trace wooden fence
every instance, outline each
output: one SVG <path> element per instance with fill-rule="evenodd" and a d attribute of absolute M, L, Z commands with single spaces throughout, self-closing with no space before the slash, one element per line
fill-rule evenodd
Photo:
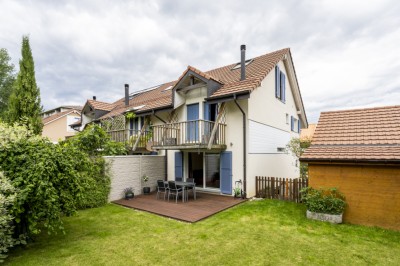
<path fill-rule="evenodd" d="M 297 202 L 301 202 L 301 195 L 300 190 L 303 188 L 308 186 L 308 179 L 297 178 L 295 179 L 284 178 L 268 177 L 264 177 L 256 176 L 256 196 L 258 197 L 272 199 L 277 199 L 290 201 Z"/>

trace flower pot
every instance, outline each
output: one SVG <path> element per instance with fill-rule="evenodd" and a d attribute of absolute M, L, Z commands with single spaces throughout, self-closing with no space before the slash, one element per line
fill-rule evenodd
<path fill-rule="evenodd" d="M 329 214 L 313 212 L 307 210 L 307 218 L 310 219 L 322 221 L 324 221 L 336 224 L 342 223 L 342 215 L 344 214 L 336 214 L 338 215 L 333 214 Z"/>
<path fill-rule="evenodd" d="M 132 192 L 127 192 L 129 193 L 125 193 L 125 198 L 126 200 L 130 200 L 130 199 L 134 198 L 134 193 Z"/>
<path fill-rule="evenodd" d="M 143 187 L 143 194 L 149 194 L 150 192 L 150 187 Z"/>

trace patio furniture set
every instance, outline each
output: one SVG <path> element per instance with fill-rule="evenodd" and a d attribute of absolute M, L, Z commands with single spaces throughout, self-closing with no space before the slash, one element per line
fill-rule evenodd
<path fill-rule="evenodd" d="M 193 195 L 193 197 L 196 201 L 196 187 L 193 178 L 188 178 L 186 182 L 182 181 L 171 181 L 157 180 L 157 193 L 156 198 L 159 199 L 159 195 L 164 192 L 164 201 L 168 196 L 168 202 L 169 200 L 171 195 L 175 196 L 176 202 L 177 203 L 180 194 L 182 198 L 182 202 L 188 201 L 189 191 L 192 191 Z"/>

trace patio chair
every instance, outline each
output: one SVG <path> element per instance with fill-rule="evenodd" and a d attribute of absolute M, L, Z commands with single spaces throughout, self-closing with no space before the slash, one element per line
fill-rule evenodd
<path fill-rule="evenodd" d="M 188 194 L 189 190 L 191 190 L 194 198 L 196 201 L 196 189 L 195 185 L 194 178 L 187 178 L 186 182 L 194 184 L 191 186 L 185 186 L 186 191 L 185 195 L 186 195 L 188 201 Z"/>
<path fill-rule="evenodd" d="M 166 183 L 162 180 L 157 180 L 157 193 L 156 197 L 157 201 L 159 199 L 159 195 L 160 193 L 164 193 L 164 201 L 167 193 L 168 195 L 169 189 L 168 184 L 164 184 Z"/>
<path fill-rule="evenodd" d="M 184 192 L 182 188 L 178 187 L 177 186 L 175 182 L 176 181 L 169 181 L 168 184 L 169 189 L 168 198 L 168 202 L 170 198 L 171 193 L 173 195 L 175 195 L 176 199 L 176 204 L 177 202 L 180 192 L 183 198 L 183 192 Z"/>

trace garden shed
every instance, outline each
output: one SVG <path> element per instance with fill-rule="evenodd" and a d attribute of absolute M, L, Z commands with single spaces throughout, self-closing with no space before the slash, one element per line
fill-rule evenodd
<path fill-rule="evenodd" d="M 338 111 L 322 112 L 311 145 L 302 156 L 300 160 L 309 164 L 309 185 L 314 188 L 327 187 L 335 187 L 345 194 L 348 205 L 343 217 L 345 222 L 373 226 L 377 226 L 390 229 L 400 230 L 400 105 L 384 107 Z"/>

